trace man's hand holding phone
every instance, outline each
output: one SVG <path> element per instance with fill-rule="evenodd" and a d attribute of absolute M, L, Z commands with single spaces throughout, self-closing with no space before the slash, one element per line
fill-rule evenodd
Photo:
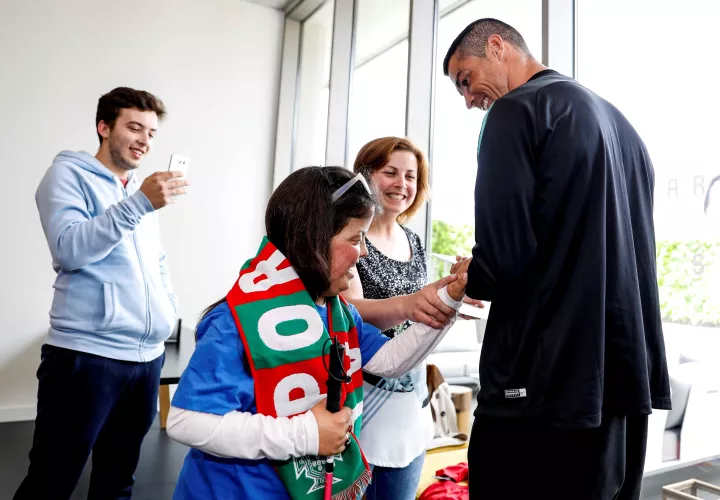
<path fill-rule="evenodd" d="M 162 208 L 170 204 L 174 203 L 174 198 L 186 193 L 186 187 L 190 183 L 183 178 L 184 173 L 180 171 L 170 171 L 168 172 L 156 172 L 145 179 L 140 188 L 143 193 L 148 199 L 155 210 Z"/>

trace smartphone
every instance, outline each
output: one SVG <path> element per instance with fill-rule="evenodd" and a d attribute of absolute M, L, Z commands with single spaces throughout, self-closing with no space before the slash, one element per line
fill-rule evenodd
<path fill-rule="evenodd" d="M 183 173 L 182 177 L 186 177 L 188 172 L 189 166 L 191 161 L 189 157 L 179 154 L 175 153 L 171 155 L 171 156 L 168 168 L 168 171 L 178 171 Z"/>

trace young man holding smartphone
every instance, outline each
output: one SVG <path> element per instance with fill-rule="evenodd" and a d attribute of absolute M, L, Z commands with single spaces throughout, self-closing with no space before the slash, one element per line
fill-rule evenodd
<path fill-rule="evenodd" d="M 85 152 L 59 152 L 40 183 L 35 198 L 57 275 L 47 343 L 42 347 L 41 363 L 37 373 L 39 382 L 37 417 L 28 473 L 15 495 L 15 499 L 69 499 L 92 450 L 93 460 L 89 499 L 130 499 L 141 443 L 155 417 L 160 374 L 164 358 L 164 341 L 171 333 L 175 322 L 177 303 L 171 284 L 166 258 L 161 246 L 155 211 L 173 202 L 173 197 L 184 194 L 187 183 L 178 172 L 156 172 L 140 183 L 135 171 L 149 152 L 160 120 L 166 115 L 162 101 L 150 93 L 127 88 L 116 88 L 99 99 L 95 124 L 101 145 L 95 157 Z"/>

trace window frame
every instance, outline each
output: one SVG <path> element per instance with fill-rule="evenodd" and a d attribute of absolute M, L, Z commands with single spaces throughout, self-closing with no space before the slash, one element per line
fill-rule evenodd
<path fill-rule="evenodd" d="M 431 166 L 433 159 L 433 145 L 435 93 L 435 63 L 437 55 L 437 36 L 439 20 L 472 0 L 458 0 L 439 12 L 439 0 L 410 0 L 410 14 L 408 36 L 408 60 L 405 134 L 427 154 Z M 347 160 L 349 115 L 349 101 L 352 88 L 357 31 L 356 27 L 358 0 L 334 0 L 333 27 L 330 68 L 330 80 L 325 159 L 327 165 L 345 165 Z M 277 120 L 276 145 L 273 178 L 274 188 L 297 167 L 293 163 L 296 136 L 303 23 L 330 0 L 298 0 L 286 8 Z M 577 78 L 577 0 L 542 0 L 542 63 L 570 76 Z M 428 201 L 408 225 L 419 234 L 426 248 L 432 247 L 432 201 Z M 430 168 L 430 186 L 434 176 Z"/>

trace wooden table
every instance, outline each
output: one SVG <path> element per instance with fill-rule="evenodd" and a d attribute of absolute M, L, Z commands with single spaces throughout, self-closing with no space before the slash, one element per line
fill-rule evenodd
<path fill-rule="evenodd" d="M 165 348 L 165 361 L 161 373 L 159 393 L 160 405 L 160 425 L 162 429 L 166 428 L 167 417 L 170 409 L 170 393 L 169 386 L 172 384 L 177 384 L 183 372 L 187 366 L 195 348 L 195 339 L 194 330 L 185 327 L 181 327 L 178 342 L 166 343 Z"/>

